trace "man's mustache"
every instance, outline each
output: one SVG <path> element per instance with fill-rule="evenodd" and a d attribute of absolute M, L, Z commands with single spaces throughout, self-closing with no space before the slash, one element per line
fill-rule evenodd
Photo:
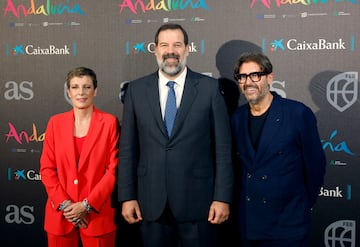
<path fill-rule="evenodd" d="M 165 60 L 169 58 L 173 58 L 179 60 L 179 55 L 177 55 L 173 53 L 171 53 L 163 55 L 163 60 Z"/>
<path fill-rule="evenodd" d="M 259 89 L 257 86 L 251 85 L 245 85 L 244 87 L 244 91 L 245 90 L 249 88 L 252 88 Z"/>

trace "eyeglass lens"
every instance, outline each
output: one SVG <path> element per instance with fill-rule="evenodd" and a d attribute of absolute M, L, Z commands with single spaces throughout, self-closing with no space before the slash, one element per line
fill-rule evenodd
<path fill-rule="evenodd" d="M 264 73 L 262 72 L 252 72 L 254 73 L 246 74 L 237 74 L 236 76 L 237 80 L 241 83 L 245 83 L 247 79 L 248 76 L 252 82 L 256 82 L 260 81 L 262 75 L 264 75 Z"/>

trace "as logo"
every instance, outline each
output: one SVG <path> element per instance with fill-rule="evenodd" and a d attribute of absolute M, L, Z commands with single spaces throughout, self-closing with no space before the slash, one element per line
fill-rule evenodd
<path fill-rule="evenodd" d="M 284 81 L 278 81 L 274 80 L 271 84 L 270 87 L 271 91 L 274 91 L 284 98 L 286 98 L 286 94 L 285 87 L 286 82 Z"/>
<path fill-rule="evenodd" d="M 64 87 L 64 96 L 65 100 L 69 103 L 68 104 L 72 106 L 72 104 L 71 99 L 70 99 L 68 94 L 67 91 L 67 83 L 65 80 Z"/>
<path fill-rule="evenodd" d="M 9 81 L 5 83 L 5 87 L 4 98 L 7 100 L 29 100 L 33 99 L 34 95 L 34 93 L 32 89 L 33 83 L 34 82 L 24 81 L 18 83 L 14 81 Z"/>
<path fill-rule="evenodd" d="M 34 212 L 34 207 L 32 206 L 26 205 L 22 206 L 12 205 L 8 205 L 6 208 L 5 222 L 11 224 L 15 223 L 18 224 L 27 224 L 25 225 L 33 224 L 35 220 L 35 218 L 33 214 Z"/>

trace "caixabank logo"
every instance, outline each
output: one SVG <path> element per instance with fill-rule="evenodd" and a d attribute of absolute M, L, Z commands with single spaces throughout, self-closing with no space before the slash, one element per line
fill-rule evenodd
<path fill-rule="evenodd" d="M 40 181 L 41 179 L 39 172 L 38 172 L 33 169 L 29 169 L 17 168 L 16 169 L 12 168 L 8 168 L 7 173 L 8 181 Z"/>
<path fill-rule="evenodd" d="M 319 197 L 331 198 L 344 199 L 348 200 L 349 202 L 352 198 L 352 188 L 351 184 L 348 184 L 344 186 L 337 186 L 331 187 L 327 186 L 323 186 L 320 188 Z"/>
<path fill-rule="evenodd" d="M 351 35 L 349 39 L 341 37 L 331 39 L 323 38 L 306 39 L 294 38 L 287 38 L 280 37 L 282 38 L 271 39 L 263 38 L 261 42 L 263 52 L 268 52 L 266 51 L 275 52 L 283 52 L 281 51 L 296 52 L 329 51 L 331 50 L 348 51 L 354 52 L 355 48 L 355 37 Z"/>
<path fill-rule="evenodd" d="M 137 42 L 127 41 L 125 43 L 125 52 L 127 56 L 130 55 L 135 55 L 149 54 L 147 53 L 153 54 L 155 51 L 155 42 L 149 42 L 141 41 Z M 197 53 L 204 54 L 205 52 L 205 41 L 203 40 L 198 41 L 200 42 L 189 42 L 189 52 L 192 53 Z"/>
<path fill-rule="evenodd" d="M 6 56 L 16 56 L 14 57 L 21 56 L 71 56 L 76 56 L 77 50 L 77 45 L 75 42 L 71 44 L 65 44 L 59 45 L 51 44 L 43 46 L 32 44 L 18 44 L 14 45 L 6 44 Z"/>

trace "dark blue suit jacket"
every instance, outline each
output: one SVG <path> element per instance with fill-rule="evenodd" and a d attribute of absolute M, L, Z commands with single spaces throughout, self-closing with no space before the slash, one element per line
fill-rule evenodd
<path fill-rule="evenodd" d="M 240 227 L 242 235 L 249 239 L 276 239 L 303 236 L 309 231 L 311 209 L 314 205 L 324 178 L 326 162 L 325 156 L 318 133 L 316 118 L 310 108 L 299 102 L 283 98 L 273 92 L 274 97 L 261 135 L 257 152 L 253 149 L 249 134 L 249 104 L 242 105 L 233 115 L 231 121 L 241 173 L 235 175 L 240 182 L 237 204 Z"/>
<path fill-rule="evenodd" d="M 118 187 L 120 201 L 138 199 L 144 220 L 155 220 L 159 218 L 168 200 L 171 209 L 177 221 L 190 221 L 200 219 L 207 219 L 211 202 L 216 200 L 230 203 L 232 201 L 233 177 L 231 154 L 231 130 L 225 102 L 219 90 L 219 84 L 217 80 L 192 71 L 188 68 L 181 104 L 178 110 L 171 138 L 169 140 L 164 126 L 160 106 L 158 82 L 159 78 L 157 72 L 129 83 L 125 99 L 120 150 L 120 157 Z"/>

